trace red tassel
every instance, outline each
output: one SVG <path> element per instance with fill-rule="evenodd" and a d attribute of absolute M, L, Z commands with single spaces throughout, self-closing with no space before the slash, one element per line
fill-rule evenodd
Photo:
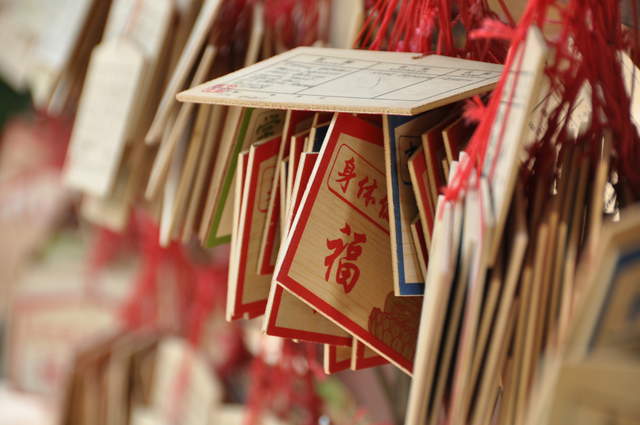
<path fill-rule="evenodd" d="M 479 96 L 474 96 L 469 100 L 465 103 L 463 116 L 468 124 L 480 122 L 485 115 L 487 110 L 485 105 Z"/>
<path fill-rule="evenodd" d="M 610 132 L 621 176 L 638 191 L 640 187 L 640 140 L 637 130 L 630 117 L 630 99 L 625 89 L 619 53 L 637 51 L 637 32 L 632 36 L 622 28 L 618 2 L 614 0 L 570 0 L 566 5 L 553 0 L 531 0 L 518 26 L 511 34 L 498 25 L 492 24 L 472 33 L 475 39 L 487 37 L 512 40 L 511 52 L 515 52 L 523 43 L 525 34 L 531 25 L 543 26 L 548 23 L 547 16 L 553 9 L 560 12 L 559 34 L 552 38 L 547 36 L 547 42 L 555 53 L 545 71 L 550 83 L 550 92 L 560 99 L 560 103 L 546 112 L 546 130 L 540 134 L 531 149 L 527 167 L 529 176 L 538 176 L 554 172 L 557 146 L 572 142 L 567 133 L 569 119 L 565 111 L 574 109 L 583 86 L 591 87 L 590 99 L 592 110 L 589 124 L 578 140 L 587 144 L 586 152 L 596 152 L 605 132 Z M 471 141 L 468 150 L 471 159 L 465 167 L 459 167 L 459 172 L 445 192 L 448 200 L 456 200 L 463 191 L 470 174 L 469 167 L 480 168 L 487 148 L 487 141 L 509 70 L 517 67 L 511 54 L 505 65 L 503 77 L 494 91 L 485 115 Z"/>
<path fill-rule="evenodd" d="M 488 19 L 497 21 L 498 17 L 488 6 L 485 0 L 380 0 L 368 3 L 368 14 L 356 42 L 356 47 L 374 50 L 407 51 L 425 54 L 437 54 L 469 58 L 493 62 L 502 62 L 506 55 L 506 44 L 501 40 L 484 41 L 480 42 L 468 36 L 464 37 L 464 46 L 456 47 L 453 28 L 462 27 L 467 34 L 482 27 L 484 21 Z"/>

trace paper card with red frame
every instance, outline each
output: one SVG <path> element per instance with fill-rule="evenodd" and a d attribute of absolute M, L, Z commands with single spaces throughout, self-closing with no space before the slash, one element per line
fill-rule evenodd
<path fill-rule="evenodd" d="M 354 338 L 352 349 L 350 368 L 353 370 L 360 370 L 390 363 L 385 358 L 381 356 L 361 342 Z"/>
<path fill-rule="evenodd" d="M 264 230 L 261 241 L 258 265 L 258 274 L 272 274 L 275 267 L 275 263 L 280 243 L 279 234 L 280 213 L 279 204 L 279 187 L 280 181 L 279 174 L 279 167 L 277 167 L 271 186 L 271 195 L 267 210 L 267 225 Z M 277 164 L 287 156 L 285 152 L 289 145 L 290 137 L 308 129 L 311 125 L 314 114 L 312 111 L 300 111 L 288 110 L 285 116 L 285 120 L 283 128 L 282 141 L 278 154 Z"/>
<path fill-rule="evenodd" d="M 236 244 L 234 245 L 237 264 L 237 274 L 230 274 L 230 279 L 235 279 L 235 282 L 230 282 L 230 286 L 235 285 L 235 301 L 228 306 L 227 315 L 228 320 L 238 319 L 245 316 L 255 317 L 264 313 L 270 287 L 271 277 L 267 275 L 258 275 L 257 268 L 260 241 L 266 222 L 266 215 L 269 198 L 270 185 L 274 172 L 281 138 L 279 135 L 254 144 L 250 147 L 247 162 L 247 166 L 240 205 Z"/>
<path fill-rule="evenodd" d="M 418 210 L 412 188 L 412 184 L 408 167 L 408 160 L 421 145 L 421 135 L 426 131 L 438 125 L 449 112 L 450 108 L 440 108 L 414 116 L 383 116 L 383 121 L 385 154 L 386 184 L 389 197 L 389 212 L 394 289 L 396 296 L 422 295 L 424 291 L 424 277 L 418 263 L 417 254 L 411 236 L 410 225 Z"/>
<path fill-rule="evenodd" d="M 272 286 L 266 311 L 266 316 L 263 330 L 269 335 L 298 339 L 312 342 L 336 345 L 352 345 L 352 339 L 350 335 L 325 317 L 319 314 L 315 310 L 274 282 Z M 300 182 L 307 182 L 318 157 L 318 153 L 303 153 L 301 158 L 293 194 L 292 204 L 288 215 L 293 216 L 299 207 L 306 185 Z"/>
<path fill-rule="evenodd" d="M 408 373 L 412 368 L 421 298 L 401 299 L 394 297 L 385 184 L 374 188 L 373 181 L 384 181 L 384 155 L 383 136 L 380 128 L 352 115 L 338 114 L 333 118 L 328 134 L 313 172 L 276 267 L 275 280 L 324 315 Z"/>
<path fill-rule="evenodd" d="M 351 364 L 352 346 L 337 346 L 325 344 L 323 352 L 323 369 L 326 374 L 332 374 L 350 369 Z"/>

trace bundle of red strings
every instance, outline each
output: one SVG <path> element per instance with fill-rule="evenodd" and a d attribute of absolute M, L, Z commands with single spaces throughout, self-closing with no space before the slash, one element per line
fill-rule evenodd
<path fill-rule="evenodd" d="M 288 423 L 307 425 L 317 424 L 321 413 L 322 402 L 315 390 L 315 383 L 317 379 L 322 377 L 323 373 L 316 356 L 315 345 L 295 342 L 284 340 L 280 357 L 273 365 L 267 360 L 264 350 L 254 360 L 250 370 L 252 382 L 248 395 L 247 405 L 250 406 L 245 422 L 246 425 L 254 425 L 260 423 L 260 417 L 264 411 L 268 410 Z"/>
<path fill-rule="evenodd" d="M 640 139 L 630 114 L 630 97 L 625 88 L 620 52 L 638 52 L 638 35 L 635 29 L 624 28 L 618 0 L 570 0 L 566 3 L 554 0 L 530 0 L 520 21 L 513 31 L 504 31 L 502 25 L 487 20 L 481 28 L 471 33 L 471 39 L 510 39 L 511 47 L 503 75 L 487 107 L 473 112 L 474 117 L 483 117 L 468 147 L 470 162 L 461 168 L 445 192 L 448 201 L 457 199 L 468 183 L 472 168 L 480 169 L 484 163 L 488 140 L 505 87 L 508 73 L 518 69 L 515 52 L 523 45 L 528 29 L 534 25 L 545 30 L 546 40 L 552 53 L 545 70 L 549 83 L 549 93 L 543 105 L 545 123 L 530 148 L 527 166 L 523 169 L 529 176 L 553 173 L 557 168 L 557 147 L 567 143 L 577 143 L 567 131 L 571 115 L 566 113 L 573 110 L 584 87 L 589 88 L 591 108 L 590 116 L 578 139 L 580 143 L 586 143 L 586 151 L 595 155 L 605 134 L 611 134 L 614 167 L 620 176 L 638 196 L 640 188 Z M 508 125 L 509 108 L 502 124 Z M 637 15 L 635 2 L 632 7 L 635 22 Z M 552 105 L 549 100 L 553 97 L 560 100 Z M 553 22 L 551 16 L 558 17 Z M 507 144 L 513 141 L 503 140 Z"/>
<path fill-rule="evenodd" d="M 327 21 L 330 1 L 326 0 L 265 0 L 264 4 L 265 12 L 265 22 L 267 30 L 276 40 L 276 44 L 282 49 L 290 49 L 299 46 L 310 45 L 319 40 L 327 41 Z"/>
<path fill-rule="evenodd" d="M 497 63 L 503 62 L 507 51 L 507 44 L 498 39 L 484 40 L 472 39 L 467 35 L 472 31 L 479 29 L 488 18 L 503 27 L 507 24 L 499 23 L 497 14 L 489 8 L 486 0 L 368 0 L 368 14 L 356 43 L 356 47 L 374 50 L 406 51 L 427 54 L 440 54 Z M 503 3 L 503 10 L 513 26 L 513 20 Z"/>

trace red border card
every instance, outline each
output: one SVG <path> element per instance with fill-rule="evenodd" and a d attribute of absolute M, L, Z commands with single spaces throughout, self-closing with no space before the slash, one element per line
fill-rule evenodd
<path fill-rule="evenodd" d="M 342 346 L 324 345 L 324 353 L 323 366 L 325 374 L 332 374 L 350 369 L 352 350 L 351 346 L 346 347 Z"/>
<path fill-rule="evenodd" d="M 272 292 L 270 296 L 264 328 L 265 334 L 317 343 L 351 347 L 352 343 L 352 337 L 339 327 L 317 312 L 294 295 L 290 293 L 279 284 L 273 283 Z M 287 310 L 287 314 L 280 314 L 281 308 Z"/>
<path fill-rule="evenodd" d="M 324 315 L 405 371 L 411 372 L 422 297 L 400 299 L 393 295 L 393 280 L 386 199 L 386 188 L 383 181 L 378 182 L 374 192 L 372 188 L 377 173 L 384 169 L 384 151 L 382 129 L 354 116 L 347 114 L 337 114 L 333 120 L 300 207 L 276 267 L 275 280 Z M 336 246 L 341 242 L 333 238 L 342 238 L 343 247 L 348 244 L 347 256 L 342 258 L 333 270 L 330 257 L 336 257 Z M 349 182 L 343 177 L 355 171 L 360 176 Z M 353 261 L 346 266 L 343 260 Z M 336 191 L 341 191 L 343 196 L 337 196 Z"/>
<path fill-rule="evenodd" d="M 280 285 L 274 282 L 271 291 L 267 308 L 264 330 L 268 335 L 277 336 L 325 344 L 352 346 L 352 337 L 325 317 L 319 314 L 297 297 L 286 290 Z M 295 215 L 307 185 L 300 182 L 309 182 L 309 178 L 318 157 L 318 153 L 303 153 L 301 157 L 292 198 L 291 216 Z"/>
<path fill-rule="evenodd" d="M 426 159 L 424 151 L 421 147 L 413 155 L 409 160 L 409 169 L 415 196 L 418 207 L 421 223 L 423 227 L 425 240 L 427 248 L 430 247 L 434 223 L 434 218 L 435 204 L 432 199 L 431 190 L 428 182 L 429 178 L 427 170 Z"/>
<path fill-rule="evenodd" d="M 274 169 L 281 138 L 277 136 L 266 141 L 257 143 L 251 146 L 248 157 L 238 224 L 235 250 L 236 272 L 235 276 L 230 272 L 230 279 L 235 279 L 235 282 L 230 282 L 229 288 L 235 287 L 235 301 L 229 306 L 232 310 L 227 312 L 227 317 L 232 321 L 246 316 L 255 317 L 264 313 L 266 305 L 271 282 L 271 277 L 257 274 L 257 265 L 259 253 L 260 237 L 266 222 L 269 185 L 264 183 L 272 173 Z M 260 208 L 263 203 L 265 208 Z"/>
<path fill-rule="evenodd" d="M 279 187 L 280 183 L 279 174 L 280 170 L 277 165 L 271 186 L 271 191 L 272 197 L 269 202 L 267 214 L 267 224 L 262 236 L 258 265 L 258 273 L 266 275 L 274 272 L 276 256 L 280 244 L 278 227 L 280 220 L 280 191 Z M 279 165 L 281 160 L 286 158 L 285 151 L 289 145 L 289 141 L 292 136 L 309 127 L 313 118 L 314 113 L 310 111 L 297 111 L 289 110 L 286 114 L 281 143 L 278 153 L 278 159 L 275 163 Z"/>
<path fill-rule="evenodd" d="M 355 339 L 353 344 L 352 351 L 350 368 L 353 370 L 360 370 L 390 363 L 385 358 L 377 354 L 363 343 Z"/>

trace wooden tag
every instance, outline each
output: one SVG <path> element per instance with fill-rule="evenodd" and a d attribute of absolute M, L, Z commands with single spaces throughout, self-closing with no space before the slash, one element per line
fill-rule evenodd
<path fill-rule="evenodd" d="M 423 228 L 419 216 L 417 216 L 411 223 L 411 232 L 413 243 L 415 247 L 417 255 L 419 265 L 424 277 L 427 273 L 428 257 L 428 252 L 426 244 L 426 240 L 424 234 Z"/>
<path fill-rule="evenodd" d="M 230 321 L 236 307 L 238 294 L 237 286 L 239 270 L 239 262 L 240 258 L 239 249 L 241 242 L 239 229 L 241 212 L 243 207 L 242 202 L 247 173 L 249 152 L 244 150 L 238 155 L 237 168 L 237 176 L 234 188 L 235 193 L 234 202 L 233 227 L 230 244 L 229 266 L 227 288 L 226 313 L 226 319 Z"/>
<path fill-rule="evenodd" d="M 500 361 L 501 348 L 508 343 L 508 333 L 510 312 L 515 301 L 516 290 L 525 255 L 525 251 L 528 243 L 524 201 L 522 196 L 517 196 L 514 208 L 514 232 L 510 244 L 510 250 L 509 263 L 506 268 L 506 273 L 504 279 L 490 340 L 487 344 L 487 353 L 482 373 L 478 387 L 478 397 L 476 401 L 472 419 L 475 424 L 481 423 L 491 412 L 489 400 L 491 386 L 497 386 L 499 369 L 502 365 Z"/>
<path fill-rule="evenodd" d="M 435 202 L 442 189 L 446 184 L 449 172 L 448 168 L 449 164 L 445 145 L 443 141 L 444 130 L 451 121 L 452 116 L 448 116 L 445 121 L 441 122 L 436 126 L 422 134 L 422 143 L 429 180 L 428 181 L 432 192 L 432 196 Z"/>
<path fill-rule="evenodd" d="M 293 186 L 301 156 L 304 151 L 309 138 L 309 133 L 305 132 L 292 137 L 289 147 L 288 162 L 287 180 L 286 195 L 286 199 L 290 200 L 293 192 Z M 285 216 L 285 223 L 287 220 Z"/>
<path fill-rule="evenodd" d="M 252 19 L 249 40 L 245 57 L 244 67 L 247 67 L 257 62 L 260 54 L 260 49 L 264 36 L 264 5 L 260 2 L 253 3 L 252 14 Z"/>
<path fill-rule="evenodd" d="M 113 0 L 103 37 L 105 39 L 114 39 L 123 36 L 137 44 L 150 62 L 155 62 L 162 49 L 173 12 L 173 2 L 169 0 Z"/>
<path fill-rule="evenodd" d="M 117 232 L 124 231 L 128 223 L 131 213 L 131 208 L 140 187 L 143 177 L 148 173 L 151 163 L 146 146 L 141 143 L 134 143 L 126 149 L 111 192 L 108 196 L 100 198 L 88 195 L 83 198 L 81 205 L 81 215 L 89 221 Z"/>
<path fill-rule="evenodd" d="M 181 106 L 171 127 L 167 127 L 167 123 L 164 123 L 165 127 L 165 134 L 162 138 L 160 146 L 154 160 L 146 190 L 145 195 L 147 199 L 153 199 L 161 188 L 165 180 L 168 173 L 173 155 L 180 141 L 184 138 L 189 126 L 193 113 L 193 105 L 181 105 Z M 215 48 L 211 46 L 207 46 L 201 58 L 193 78 L 192 84 L 194 85 L 206 78 L 210 71 L 216 54 Z"/>
<path fill-rule="evenodd" d="M 358 193 L 358 181 L 384 180 L 383 164 L 384 158 L 381 129 L 354 116 L 341 114 L 334 117 L 326 140 L 288 237 L 274 275 L 276 281 L 353 335 L 407 372 L 411 370 L 420 299 L 399 300 L 393 295 L 388 223 L 385 188 L 381 187 L 369 193 Z M 387 326 L 391 326 L 392 332 L 386 332 Z"/>
<path fill-rule="evenodd" d="M 169 27 L 174 17 L 174 3 L 170 0 L 116 0 L 112 4 L 104 31 L 103 40 L 110 40 L 120 38 L 125 38 L 136 44 L 145 56 L 146 67 L 145 76 L 141 83 L 138 94 L 142 104 L 138 112 L 138 117 L 133 119 L 136 123 L 133 132 L 136 143 L 141 143 L 147 130 L 154 113 L 160 96 L 160 90 L 165 69 L 167 53 Z"/>
<path fill-rule="evenodd" d="M 299 164 L 292 189 L 291 202 L 287 215 L 287 221 L 289 229 L 293 223 L 293 219 L 299 208 L 302 198 L 310 180 L 313 169 L 318 159 L 319 154 L 314 152 L 302 153 L 299 160 Z"/>
<path fill-rule="evenodd" d="M 287 198 L 287 192 L 286 188 L 289 180 L 288 171 L 289 170 L 288 163 L 288 157 L 280 162 L 280 170 L 279 174 L 280 180 L 279 189 L 280 227 L 280 240 L 284 241 L 289 230 L 289 223 L 287 223 L 287 214 L 289 201 Z"/>
<path fill-rule="evenodd" d="M 364 0 L 355 0 L 348 2 L 337 0 L 331 0 L 330 31 L 329 38 L 331 47 L 344 48 L 351 48 L 354 44 L 356 40 L 365 16 Z"/>
<path fill-rule="evenodd" d="M 438 124 L 448 113 L 448 109 L 439 109 L 411 117 L 383 116 L 383 125 L 385 137 L 385 162 L 387 191 L 389 195 L 389 214 L 391 233 L 392 260 L 394 276 L 394 290 L 396 295 L 421 295 L 424 291 L 424 277 L 420 269 L 415 248 L 412 241 L 410 227 L 411 221 L 418 212 L 412 188 L 408 165 L 408 160 L 420 146 L 422 134 Z M 374 180 L 373 184 L 383 184 Z M 366 186 L 362 186 L 362 190 L 366 190 Z"/>
<path fill-rule="evenodd" d="M 183 242 L 189 242 L 194 232 L 197 232 L 197 225 L 202 219 L 202 215 L 204 211 L 206 199 L 206 188 L 209 184 L 212 172 L 211 167 L 214 161 L 221 135 L 227 111 L 225 106 L 214 105 L 212 111 L 203 141 L 202 153 L 199 158 L 194 184 L 192 189 L 183 229 L 182 238 Z"/>
<path fill-rule="evenodd" d="M 458 158 L 460 152 L 464 150 L 473 132 L 474 127 L 466 123 L 465 118 L 461 117 L 452 122 L 442 130 L 442 139 L 444 144 L 447 160 L 449 164 Z"/>
<path fill-rule="evenodd" d="M 485 248 L 491 241 L 493 227 L 495 222 L 492 214 L 486 181 L 482 178 L 479 184 L 475 181 L 476 177 L 472 173 L 470 185 L 464 200 L 464 219 L 460 262 L 463 270 L 468 270 L 468 276 L 464 280 L 460 279 L 456 284 L 466 286 L 465 304 L 456 357 L 456 368 L 453 381 L 451 411 L 453 423 L 462 423 L 466 421 L 473 390 L 471 383 L 473 356 L 477 346 L 478 326 L 481 321 L 482 306 L 484 301 L 488 262 L 488 252 Z"/>
<path fill-rule="evenodd" d="M 181 139 L 178 144 L 176 151 L 172 156 L 169 166 L 166 182 L 163 187 L 163 192 L 161 200 L 162 206 L 160 217 L 159 242 L 161 246 L 165 247 L 169 245 L 174 235 L 172 231 L 172 215 L 176 205 L 178 188 L 180 176 L 183 170 L 185 152 L 187 142 L 190 134 L 186 132 L 181 135 Z M 172 137 L 170 132 L 168 137 Z"/>
<path fill-rule="evenodd" d="M 180 58 L 166 87 L 155 117 L 146 137 L 147 143 L 155 143 L 160 140 L 167 119 L 176 105 L 175 96 L 183 87 L 202 47 L 206 41 L 206 37 L 210 30 L 222 2 L 221 0 L 205 0 L 185 46 L 181 54 Z"/>
<path fill-rule="evenodd" d="M 211 107 L 201 107 L 196 116 L 192 133 L 188 144 L 188 148 L 177 188 L 175 204 L 171 216 L 170 225 L 172 234 L 181 234 L 182 229 L 188 205 L 188 199 L 190 192 L 194 190 L 194 180 L 197 169 L 197 165 L 199 158 L 202 154 L 202 147 L 209 123 L 211 112 Z"/>
<path fill-rule="evenodd" d="M 53 87 L 47 87 L 47 77 L 44 84 L 47 98 L 40 98 L 38 103 L 50 113 L 54 115 L 62 114 L 66 111 L 72 111 L 76 108 L 78 99 L 82 90 L 90 59 L 91 53 L 95 46 L 101 43 L 102 29 L 105 24 L 111 2 L 100 2 L 92 1 L 88 16 L 85 17 L 80 32 L 76 34 L 75 43 L 63 71 L 53 83 Z M 55 12 L 62 13 L 56 17 L 61 20 L 62 25 L 74 26 L 73 15 L 60 8 Z M 36 91 L 40 92 L 42 81 L 38 81 Z M 68 35 L 67 31 L 56 30 L 59 33 Z M 83 7 L 79 3 L 74 3 L 74 7 Z M 47 22 L 51 23 L 51 16 L 47 16 Z M 53 41 L 58 37 L 54 36 L 48 39 Z"/>
<path fill-rule="evenodd" d="M 355 370 L 360 370 L 387 364 L 388 362 L 385 358 L 381 356 L 364 344 L 356 339 L 353 340 L 350 369 Z"/>
<path fill-rule="evenodd" d="M 229 273 L 236 278 L 237 282 L 230 282 L 230 288 L 235 288 L 235 302 L 228 306 L 227 315 L 227 320 L 233 320 L 241 318 L 245 315 L 253 317 L 264 313 L 271 283 L 271 276 L 259 275 L 257 271 L 257 265 L 261 235 L 265 226 L 270 184 L 273 176 L 279 147 L 281 140 L 279 135 L 267 140 L 256 143 L 250 147 L 243 185 L 242 199 L 239 204 L 240 210 L 234 254 L 237 262 L 237 275 Z"/>
<path fill-rule="evenodd" d="M 462 206 L 458 203 L 453 205 L 447 202 L 440 196 L 436 216 L 440 218 L 438 224 L 434 229 L 432 245 L 440 248 L 432 250 L 425 285 L 426 290 L 422 309 L 416 354 L 415 366 L 407 410 L 407 424 L 422 424 L 426 418 L 434 377 L 436 360 L 441 339 L 443 323 L 445 319 L 452 285 L 455 275 L 460 273 L 457 260 L 461 242 Z"/>
<path fill-rule="evenodd" d="M 501 238 L 513 191 L 517 174 L 516 170 L 520 167 L 522 149 L 531 112 L 537 100 L 538 90 L 543 77 L 543 70 L 547 54 L 547 48 L 539 29 L 531 27 L 527 35 L 526 43 L 515 52 L 513 67 L 507 79 L 500 104 L 489 136 L 488 145 L 483 166 L 483 175 L 487 176 L 490 184 L 492 202 L 496 217 L 496 225 L 494 237 L 491 247 L 490 264 L 494 261 Z"/>
<path fill-rule="evenodd" d="M 214 168 L 214 174 L 211 184 L 211 190 L 209 194 L 208 207 L 210 219 L 208 226 L 203 222 L 204 235 L 207 247 L 230 242 L 233 205 L 233 194 L 232 190 L 237 162 L 237 154 L 257 141 L 281 134 L 285 112 L 281 111 L 255 109 L 251 108 L 237 111 L 233 107 L 230 112 L 243 114 L 236 130 L 234 116 L 231 116 L 221 142 L 221 146 Z M 228 137 L 229 133 L 235 136 Z"/>
<path fill-rule="evenodd" d="M 50 3 L 35 4 L 27 2 L 14 2 L 5 5 L 0 22 L 1 33 L 0 44 L 3 53 L 0 59 L 0 67 L 3 77 L 15 90 L 20 91 L 30 88 L 34 104 L 40 109 L 45 109 L 57 83 L 72 61 L 82 40 L 83 33 L 90 21 L 95 9 L 102 9 L 94 0 L 81 0 L 77 1 L 65 0 L 56 4 Z"/>
<path fill-rule="evenodd" d="M 121 333 L 115 333 L 79 349 L 74 359 L 67 383 L 62 406 L 61 423 L 94 424 L 97 418 L 106 419 L 107 414 L 106 403 L 106 383 L 104 379 L 104 374 L 115 345 L 121 337 Z"/>
<path fill-rule="evenodd" d="M 342 346 L 351 347 L 352 339 L 350 335 L 320 314 L 311 307 L 277 283 L 273 282 L 266 311 L 266 316 L 263 327 L 264 332 L 269 335 L 317 343 L 330 344 L 334 346 Z"/>
<path fill-rule="evenodd" d="M 95 48 L 88 71 L 71 139 L 65 167 L 65 181 L 68 185 L 100 198 L 106 196 L 112 188 L 124 146 L 129 136 L 129 131 L 132 124 L 131 117 L 135 116 L 138 105 L 137 93 L 144 69 L 144 56 L 134 45 L 124 40 L 118 40 L 102 44 Z"/>
<path fill-rule="evenodd" d="M 350 368 L 351 364 L 352 348 L 351 346 L 336 346 L 328 344 L 324 345 L 323 360 L 323 368 L 325 373 L 330 375 Z"/>
<path fill-rule="evenodd" d="M 630 108 L 631 118 L 637 128 L 640 128 L 640 71 L 628 54 L 621 52 L 620 57 L 622 64 L 625 88 L 630 98 L 631 102 Z"/>
<path fill-rule="evenodd" d="M 219 147 L 216 157 L 211 167 L 211 175 L 209 182 L 205 205 L 199 229 L 199 240 L 205 245 L 208 238 L 214 217 L 215 208 L 220 194 L 220 186 L 224 176 L 223 157 L 227 158 L 232 155 L 231 151 L 238 127 L 239 121 L 243 112 L 242 108 L 234 107 L 229 107 L 224 122 L 220 138 Z"/>
<path fill-rule="evenodd" d="M 271 195 L 267 211 L 267 224 L 262 237 L 258 267 L 261 274 L 272 274 L 275 267 L 275 263 L 277 252 L 280 244 L 279 237 L 279 223 L 280 219 L 279 212 L 279 167 L 276 167 L 276 172 L 274 176 L 271 188 Z M 283 127 L 282 141 L 278 155 L 277 165 L 285 158 L 285 149 L 289 146 L 290 138 L 295 135 L 307 129 L 314 114 L 309 111 L 297 111 L 287 110 Z"/>
<path fill-rule="evenodd" d="M 263 330 L 270 335 L 285 337 L 319 343 L 337 345 L 352 345 L 352 339 L 350 335 L 306 304 L 299 298 L 290 293 L 274 281 L 271 288 Z M 287 224 L 290 228 L 292 218 L 299 208 L 301 199 L 309 181 L 310 175 L 318 157 L 318 153 L 302 153 L 301 164 L 298 169 L 292 202 L 288 212 L 289 219 Z"/>
<path fill-rule="evenodd" d="M 429 184 L 430 180 L 428 175 L 426 159 L 423 150 L 421 146 L 409 159 L 408 166 L 418 210 L 427 248 L 428 250 L 431 245 L 435 216 L 436 202 L 437 198 L 434 198 Z"/>
<path fill-rule="evenodd" d="M 184 102 L 224 104 L 251 107 L 361 113 L 412 115 L 466 98 L 473 95 L 491 90 L 499 78 L 502 67 L 498 65 L 433 55 L 420 57 L 412 53 L 300 47 L 178 94 L 178 100 Z"/>
<path fill-rule="evenodd" d="M 106 418 L 105 425 L 115 425 L 126 424 L 131 414 L 132 403 L 131 392 L 131 380 L 133 360 L 135 354 L 149 347 L 156 340 L 155 336 L 150 334 L 146 335 L 135 333 L 126 333 L 117 339 L 113 345 L 110 357 L 104 369 L 103 375 L 102 379 L 106 382 L 105 397 L 105 404 L 107 407 L 105 414 Z"/>
<path fill-rule="evenodd" d="M 568 334 L 569 355 L 571 359 L 581 359 L 616 346 L 621 346 L 635 340 L 640 332 L 640 320 L 637 312 L 638 288 L 640 246 L 638 229 L 640 225 L 640 215 L 637 205 L 625 209 L 620 212 L 621 220 L 607 225 L 604 230 L 598 248 L 593 257 L 599 260 L 594 264 L 585 264 L 578 277 L 585 278 L 582 299 L 584 303 L 578 310 Z"/>

